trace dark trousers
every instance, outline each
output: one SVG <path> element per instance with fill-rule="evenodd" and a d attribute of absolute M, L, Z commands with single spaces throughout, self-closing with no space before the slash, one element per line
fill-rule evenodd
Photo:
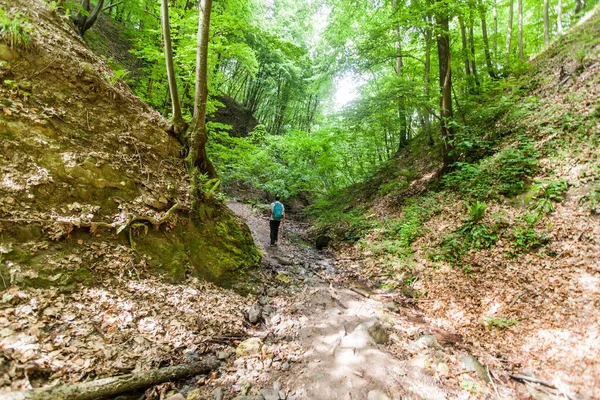
<path fill-rule="evenodd" d="M 270 241 L 271 245 L 275 245 L 278 240 L 278 234 L 281 221 L 277 220 L 270 220 Z"/>

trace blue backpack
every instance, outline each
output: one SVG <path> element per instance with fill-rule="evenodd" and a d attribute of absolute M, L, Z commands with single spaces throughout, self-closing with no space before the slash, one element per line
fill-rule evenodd
<path fill-rule="evenodd" d="M 273 219 L 276 220 L 280 220 L 283 216 L 283 211 L 284 209 L 283 204 L 277 201 L 274 203 L 273 212 Z"/>

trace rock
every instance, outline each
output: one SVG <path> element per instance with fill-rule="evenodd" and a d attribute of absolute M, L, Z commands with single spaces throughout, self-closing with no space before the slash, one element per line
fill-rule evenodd
<path fill-rule="evenodd" d="M 244 395 L 242 396 L 238 396 L 232 399 L 235 400 L 264 400 L 264 398 L 263 397 L 259 395 L 255 396 L 248 396 Z"/>
<path fill-rule="evenodd" d="M 241 380 L 238 384 L 240 388 L 240 391 L 243 396 L 247 395 L 251 387 L 251 383 L 246 380 Z"/>
<path fill-rule="evenodd" d="M 389 396 L 384 392 L 382 390 L 376 389 L 378 390 L 373 390 L 369 392 L 368 391 L 367 399 L 370 400 L 391 400 Z"/>
<path fill-rule="evenodd" d="M 281 366 L 281 370 L 285 371 L 289 370 L 290 366 L 291 365 L 287 362 L 284 362 Z"/>
<path fill-rule="evenodd" d="M 236 350 L 236 355 L 239 359 L 239 357 L 243 357 L 256 355 L 257 356 L 261 354 L 262 342 L 260 338 L 249 338 L 239 344 Z"/>
<path fill-rule="evenodd" d="M 200 389 L 196 389 L 192 391 L 190 391 L 187 395 L 187 400 L 203 400 L 206 398 L 201 394 L 201 390 Z"/>
<path fill-rule="evenodd" d="M 257 324 L 262 318 L 262 310 L 261 306 L 257 303 L 254 303 L 248 310 L 248 320 L 253 324 Z"/>
<path fill-rule="evenodd" d="M 279 380 L 275 380 L 273 383 L 273 389 L 277 391 L 280 391 L 281 389 L 281 384 Z"/>
<path fill-rule="evenodd" d="M 321 250 L 327 247 L 331 240 L 332 239 L 328 236 L 324 235 L 319 235 L 321 236 L 318 236 L 315 242 L 315 247 L 319 250 Z"/>
<path fill-rule="evenodd" d="M 473 356 L 462 356 L 460 361 L 464 368 L 468 370 L 475 371 L 477 375 L 488 383 L 491 382 L 491 379 L 483 365 Z"/>
<path fill-rule="evenodd" d="M 356 329 L 366 330 L 370 336 L 376 344 L 384 344 L 388 342 L 389 336 L 385 329 L 381 323 L 377 318 L 372 318 L 367 321 L 360 324 Z"/>
<path fill-rule="evenodd" d="M 343 338 L 340 345 L 345 348 L 351 348 L 355 349 L 368 347 L 373 345 L 386 343 L 389 339 L 389 337 L 382 324 L 375 317 L 360 324 L 348 335 Z"/>
<path fill-rule="evenodd" d="M 0 60 L 6 61 L 10 62 L 15 60 L 18 56 L 18 54 L 14 51 L 7 45 L 2 43 L 0 43 Z"/>
<path fill-rule="evenodd" d="M 437 371 L 439 375 L 444 376 L 448 376 L 450 372 L 449 366 L 444 362 L 440 362 L 437 366 Z"/>
<path fill-rule="evenodd" d="M 264 389 L 260 391 L 260 393 L 263 397 L 266 400 L 279 400 L 279 392 L 273 389 Z"/>
<path fill-rule="evenodd" d="M 214 399 L 215 400 L 223 400 L 224 396 L 224 389 L 220 387 L 218 387 L 212 392 Z"/>
<path fill-rule="evenodd" d="M 230 357 L 230 353 L 226 351 L 219 351 L 217 354 L 217 359 L 221 360 L 225 360 Z"/>
<path fill-rule="evenodd" d="M 160 210 L 166 209 L 168 205 L 168 201 L 165 197 L 161 196 L 157 199 L 153 196 L 149 195 L 145 195 L 142 199 L 144 203 L 145 204 L 150 207 L 155 209 Z"/>
<path fill-rule="evenodd" d="M 413 348 L 414 347 L 421 350 L 426 349 L 440 349 L 441 347 L 437 341 L 436 337 L 433 335 L 424 335 L 416 340 L 413 344 Z"/>
<path fill-rule="evenodd" d="M 425 369 L 427 369 L 432 365 L 428 356 L 424 354 L 420 354 L 410 359 L 408 362 L 409 365 Z"/>
<path fill-rule="evenodd" d="M 277 256 L 273 257 L 275 261 L 277 261 L 280 265 L 285 266 L 290 266 L 294 264 L 292 260 L 282 257 Z"/>
<path fill-rule="evenodd" d="M 167 397 L 166 400 L 186 400 L 186 399 L 182 394 L 178 393 L 177 394 Z"/>
<path fill-rule="evenodd" d="M 397 312 L 399 311 L 399 307 L 398 306 L 395 302 L 391 301 L 392 302 L 387 302 L 383 304 L 383 307 L 388 310 L 393 312 Z"/>

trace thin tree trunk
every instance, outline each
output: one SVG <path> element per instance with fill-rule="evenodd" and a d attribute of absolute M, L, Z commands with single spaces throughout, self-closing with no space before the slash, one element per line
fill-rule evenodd
<path fill-rule="evenodd" d="M 165 57 L 168 83 L 172 106 L 172 120 L 174 132 L 178 138 L 185 131 L 185 124 L 182 115 L 173 60 L 173 56 L 171 40 L 169 16 L 168 0 L 161 0 L 161 19 L 163 30 Z"/>
<path fill-rule="evenodd" d="M 505 52 L 506 52 L 505 65 L 509 66 L 510 58 L 510 54 L 512 37 L 513 17 L 513 12 L 514 0 L 509 0 L 508 24 L 506 41 Z"/>
<path fill-rule="evenodd" d="M 497 0 L 494 0 L 493 9 L 494 34 L 494 38 L 493 42 L 494 46 L 494 61 L 497 65 L 498 59 L 498 36 L 499 38 L 498 29 L 498 17 L 497 4 Z"/>
<path fill-rule="evenodd" d="M 549 20 L 549 0 L 544 0 L 544 8 L 543 12 L 544 16 L 544 42 L 545 46 L 548 46 L 550 41 Z"/>
<path fill-rule="evenodd" d="M 190 137 L 190 148 L 186 161 L 190 176 L 190 186 L 193 201 L 192 208 L 195 208 L 197 198 L 199 193 L 198 180 L 201 173 L 207 174 L 211 178 L 217 178 L 216 170 L 208 158 L 205 146 L 207 142 L 208 138 L 206 130 L 206 113 L 208 90 L 207 84 L 209 32 L 210 24 L 210 17 L 212 6 L 212 0 L 201 0 L 199 14 L 196 66 L 196 82 L 194 108 L 192 131 Z"/>
<path fill-rule="evenodd" d="M 433 38 L 432 37 L 432 30 L 429 26 L 424 29 L 425 43 L 425 53 L 424 76 L 424 93 L 426 103 L 430 98 L 430 86 L 431 64 L 431 50 Z M 423 106 L 423 126 L 429 147 L 435 145 L 431 128 L 431 116 L 428 106 Z M 428 23 L 430 17 L 426 17 Z"/>
<path fill-rule="evenodd" d="M 476 55 L 474 39 L 474 17 L 473 13 L 474 3 L 471 1 L 469 1 L 469 35 L 470 53 L 471 71 L 473 75 L 476 86 L 480 85 L 478 77 L 478 74 L 476 66 Z"/>
<path fill-rule="evenodd" d="M 518 0 L 518 47 L 519 59 L 521 60 L 525 60 L 524 50 L 523 45 L 523 0 Z"/>
<path fill-rule="evenodd" d="M 406 110 L 406 106 L 403 93 L 400 93 L 398 104 L 399 131 L 399 139 L 398 152 L 408 144 L 407 131 Z M 396 72 L 398 77 L 402 79 L 403 75 L 403 64 L 402 49 L 400 28 L 399 24 L 395 24 L 396 44 L 395 43 L 396 50 Z M 392 6 L 395 14 L 398 10 L 398 4 L 397 0 L 392 0 Z"/>
<path fill-rule="evenodd" d="M 579 14 L 584 9 L 585 5 L 585 0 L 575 0 L 575 14 Z"/>
<path fill-rule="evenodd" d="M 558 0 L 557 20 L 557 30 L 559 35 L 563 33 L 562 16 L 562 0 Z"/>
<path fill-rule="evenodd" d="M 465 68 L 465 73 L 467 77 L 467 81 L 468 83 L 468 78 L 471 73 L 470 68 L 469 52 L 468 50 L 466 29 L 463 17 L 461 13 L 459 13 L 458 17 L 461 34 L 462 44 L 462 49 L 463 57 Z"/>
<path fill-rule="evenodd" d="M 484 50 L 486 62 L 487 69 L 489 74 L 491 78 L 496 79 L 496 75 L 492 62 L 489 47 L 489 42 L 487 33 L 486 14 L 486 10 L 482 0 L 479 0 L 479 10 L 481 22 L 483 42 L 484 42 Z"/>
<path fill-rule="evenodd" d="M 443 156 L 444 168 L 447 169 L 453 164 L 453 158 L 452 153 L 453 147 L 452 143 L 453 139 L 453 130 L 450 124 L 453 115 L 452 108 L 452 87 L 451 64 L 451 53 L 449 33 L 449 17 L 447 8 L 444 7 L 436 13 L 436 24 L 438 28 L 437 39 L 439 66 L 439 83 L 442 96 L 440 100 L 441 116 L 441 135 L 443 143 Z"/>

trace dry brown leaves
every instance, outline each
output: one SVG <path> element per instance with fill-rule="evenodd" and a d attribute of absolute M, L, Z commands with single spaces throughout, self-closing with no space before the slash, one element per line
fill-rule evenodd
<path fill-rule="evenodd" d="M 0 343 L 0 385 L 3 391 L 29 388 L 43 382 L 47 384 L 113 375 L 128 371 L 136 371 L 164 365 L 186 362 L 186 355 L 203 354 L 211 345 L 214 338 L 245 334 L 243 312 L 249 305 L 249 300 L 234 293 L 194 279 L 180 285 L 167 284 L 158 278 L 147 278 L 140 280 L 112 281 L 112 284 L 93 288 L 79 287 L 71 292 L 54 289 L 24 289 L 14 286 L 5 291 L 0 302 Z"/>

